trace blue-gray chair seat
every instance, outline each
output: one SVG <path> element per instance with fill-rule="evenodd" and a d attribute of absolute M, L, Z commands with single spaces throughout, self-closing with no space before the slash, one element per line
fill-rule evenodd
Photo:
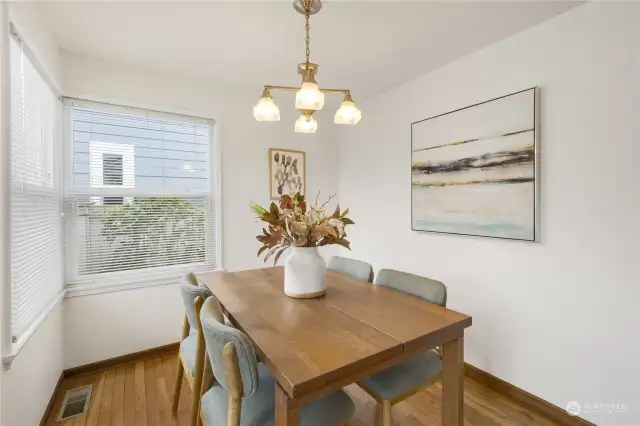
<path fill-rule="evenodd" d="M 375 277 L 374 284 L 392 288 L 393 289 L 422 299 L 442 306 L 446 306 L 447 294 L 446 286 L 442 282 L 417 275 L 389 269 L 381 269 Z"/>
<path fill-rule="evenodd" d="M 185 310 L 189 325 L 189 334 L 195 334 L 197 331 L 197 325 L 196 314 L 194 306 L 194 302 L 197 297 L 201 297 L 204 302 L 211 294 L 208 288 L 199 286 L 197 279 L 193 273 L 188 273 L 183 276 L 180 283 L 180 288 Z"/>
<path fill-rule="evenodd" d="M 370 264 L 362 261 L 338 256 L 333 256 L 327 260 L 327 269 L 339 272 L 358 279 L 371 282 L 373 278 L 373 269 Z"/>
<path fill-rule="evenodd" d="M 392 400 L 426 383 L 442 370 L 442 361 L 439 355 L 435 351 L 430 350 L 411 359 L 367 378 L 360 382 L 379 397 L 385 400 Z"/>
<path fill-rule="evenodd" d="M 244 397 L 242 403 L 241 426 L 264 426 L 273 424 L 275 412 L 274 403 L 274 392 L 275 380 L 264 364 L 258 363 L 258 380 L 260 384 L 254 395 L 248 397 Z M 201 409 L 205 426 L 227 425 L 228 399 L 228 393 L 226 389 L 216 384 L 203 395 L 201 401 Z"/>
<path fill-rule="evenodd" d="M 259 387 L 254 395 L 242 398 L 241 426 L 273 426 L 275 419 L 275 387 L 276 381 L 267 368 L 263 363 L 258 363 L 258 375 Z M 349 419 L 354 411 L 354 404 L 344 391 L 339 391 L 304 405 L 300 408 L 300 426 L 329 426 L 336 425 Z M 201 407 L 205 426 L 227 425 L 228 392 L 219 385 L 215 385 L 204 394 L 201 401 Z"/>
<path fill-rule="evenodd" d="M 195 361 L 196 357 L 197 337 L 197 333 L 193 332 L 183 340 L 180 344 L 180 352 L 186 364 L 190 374 L 193 375 L 195 374 Z M 225 317 L 224 319 L 225 325 L 230 327 L 234 327 L 232 323 Z"/>
<path fill-rule="evenodd" d="M 186 337 L 180 344 L 180 351 L 181 355 L 184 360 L 190 374 L 193 376 L 195 371 L 196 348 L 197 344 L 197 333 L 193 333 Z"/>

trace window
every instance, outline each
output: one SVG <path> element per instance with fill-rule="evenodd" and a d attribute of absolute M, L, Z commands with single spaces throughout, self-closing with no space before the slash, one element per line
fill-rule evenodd
<path fill-rule="evenodd" d="M 28 51 L 12 26 L 12 38 L 10 36 L 11 150 L 11 334 L 15 347 L 12 352 L 19 348 L 64 294 L 63 260 L 62 191 L 59 154 L 61 111 L 61 102 L 37 68 Z"/>
<path fill-rule="evenodd" d="M 121 186 L 123 185 L 123 155 L 119 154 L 108 154 L 104 153 L 102 158 L 103 178 L 103 185 L 106 186 L 110 185 Z"/>
<path fill-rule="evenodd" d="M 65 103 L 69 126 L 68 138 L 70 149 L 69 169 L 66 175 L 65 210 L 67 285 L 72 295 L 174 282 L 185 272 L 216 269 L 216 208 L 214 171 L 213 122 L 208 120 L 77 100 L 67 99 Z"/>
<path fill-rule="evenodd" d="M 90 186 L 96 188 L 122 187 L 133 188 L 135 175 L 134 146 L 124 144 L 89 141 L 89 154 L 90 152 L 89 164 Z M 123 204 L 125 197 L 94 197 L 93 202 L 100 204 Z M 125 160 L 127 173 L 125 183 Z"/>
<path fill-rule="evenodd" d="M 103 186 L 123 186 L 123 155 L 119 154 L 111 154 L 105 153 L 102 158 L 103 180 Z M 103 204 L 123 204 L 125 198 L 121 197 L 103 197 Z"/>

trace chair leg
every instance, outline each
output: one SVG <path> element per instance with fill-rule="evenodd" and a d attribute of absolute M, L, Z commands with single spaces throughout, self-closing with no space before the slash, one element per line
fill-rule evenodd
<path fill-rule="evenodd" d="M 198 419 L 200 419 L 200 398 L 197 397 L 198 392 L 194 389 L 199 389 L 202 381 L 198 381 L 196 376 L 194 380 L 194 387 L 192 391 L 192 404 L 191 409 L 189 426 L 196 426 L 198 423 Z"/>
<path fill-rule="evenodd" d="M 176 380 L 174 388 L 174 395 L 171 413 L 175 415 L 177 413 L 178 409 L 179 402 L 181 390 L 184 374 L 183 366 L 180 358 L 178 355 L 177 366 L 177 371 Z"/>
<path fill-rule="evenodd" d="M 202 417 L 201 405 L 198 410 L 197 417 L 197 426 L 203 426 Z"/>
<path fill-rule="evenodd" d="M 382 418 L 381 426 L 392 426 L 392 420 L 391 416 L 392 410 L 392 405 L 390 400 L 382 400 L 381 405 L 381 420 Z"/>

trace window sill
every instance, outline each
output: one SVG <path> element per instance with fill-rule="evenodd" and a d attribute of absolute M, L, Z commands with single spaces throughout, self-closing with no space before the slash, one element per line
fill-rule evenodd
<path fill-rule="evenodd" d="M 36 332 L 40 326 L 65 296 L 66 290 L 60 293 L 41 314 L 27 331 L 22 335 L 18 341 L 12 344 L 9 353 L 3 356 L 3 366 L 5 370 L 11 369 L 12 364 L 15 359 L 22 349 Z"/>
<path fill-rule="evenodd" d="M 131 290 L 143 288 L 178 284 L 183 274 L 171 275 L 160 279 L 154 278 L 139 280 L 131 282 L 120 282 L 96 284 L 92 283 L 74 284 L 67 285 L 66 297 L 74 297 L 96 295 L 106 293 Z M 204 273 L 224 271 L 224 269 L 210 269 L 208 270 L 193 270 L 196 275 Z"/>

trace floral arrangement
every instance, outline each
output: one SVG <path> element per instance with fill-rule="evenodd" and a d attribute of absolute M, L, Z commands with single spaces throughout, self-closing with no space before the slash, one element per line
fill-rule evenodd
<path fill-rule="evenodd" d="M 250 209 L 256 214 L 258 219 L 267 223 L 269 228 L 263 228 L 263 234 L 256 236 L 257 240 L 262 244 L 257 254 L 258 257 L 266 251 L 264 262 L 274 255 L 274 265 L 285 250 L 291 247 L 315 247 L 336 244 L 350 249 L 350 244 L 346 237 L 345 227 L 355 223 L 347 217 L 349 209 L 344 210 L 341 214 L 339 205 L 331 215 L 327 215 L 325 208 L 333 196 L 318 207 L 317 198 L 315 205 L 308 206 L 304 196 L 298 191 L 294 196 L 284 195 L 280 198 L 278 206 L 273 201 L 268 210 L 252 202 L 250 204 Z"/>

